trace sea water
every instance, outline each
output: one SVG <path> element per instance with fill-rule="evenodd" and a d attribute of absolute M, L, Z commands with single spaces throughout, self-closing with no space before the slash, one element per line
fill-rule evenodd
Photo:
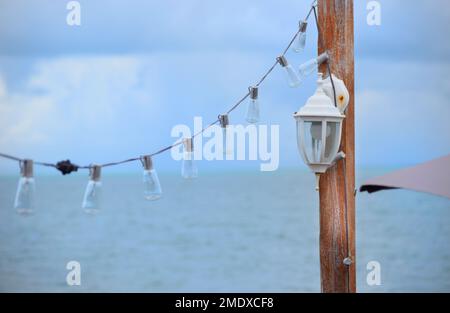
<path fill-rule="evenodd" d="M 36 210 L 32 216 L 19 216 L 12 207 L 18 177 L 0 177 L 0 291 L 46 292 L 51 291 L 64 292 L 127 291 L 148 292 L 320 292 L 318 195 L 314 189 L 314 175 L 294 169 L 271 173 L 253 172 L 201 173 L 197 180 L 186 181 L 176 174 L 159 173 L 163 194 L 161 200 L 150 202 L 144 199 L 141 172 L 103 176 L 103 207 L 97 215 L 88 215 L 80 208 L 87 177 L 78 173 L 67 176 L 36 177 Z M 370 195 L 357 193 L 357 290 L 364 292 L 405 291 L 450 291 L 450 200 L 420 193 L 398 190 L 392 190 Z M 81 286 L 68 286 L 66 263 L 77 260 L 81 267 Z M 369 286 L 365 278 L 371 272 L 366 268 L 369 261 L 380 262 L 381 285 Z M 358 180 L 373 176 L 384 171 L 359 171 Z"/>

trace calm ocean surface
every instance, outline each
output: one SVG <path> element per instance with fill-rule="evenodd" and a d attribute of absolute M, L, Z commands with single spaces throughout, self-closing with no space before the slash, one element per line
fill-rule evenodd
<path fill-rule="evenodd" d="M 86 215 L 81 208 L 81 202 L 87 179 L 85 172 L 67 177 L 36 177 L 37 209 L 33 216 L 25 217 L 17 215 L 12 207 L 18 177 L 0 177 L 0 291 L 75 292 L 84 291 L 211 292 L 320 292 L 318 241 L 318 196 L 314 189 L 314 175 L 296 170 L 271 173 L 254 172 L 218 173 L 200 173 L 200 178 L 191 182 L 183 181 L 179 175 L 159 173 L 164 195 L 160 201 L 145 202 L 142 195 L 141 174 L 103 176 L 104 205 L 102 212 L 95 216 Z M 423 194 L 398 190 L 371 195 L 357 194 L 357 260 L 358 290 L 363 292 L 404 291 L 450 291 L 450 200 Z M 66 283 L 66 263 L 72 260 L 81 262 L 81 286 L 69 287 Z M 373 260 L 380 262 L 382 286 L 371 287 L 366 284 L 366 264 Z M 384 171 L 361 171 L 358 178 L 358 182 Z"/>

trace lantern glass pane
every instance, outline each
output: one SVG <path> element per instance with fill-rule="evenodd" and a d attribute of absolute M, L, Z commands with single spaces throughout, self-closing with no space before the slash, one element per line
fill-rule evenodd
<path fill-rule="evenodd" d="M 320 159 L 321 157 L 323 144 L 322 141 L 322 121 L 304 121 L 304 137 L 305 143 L 304 141 L 305 152 L 308 159 L 309 163 L 320 163 Z"/>
<path fill-rule="evenodd" d="M 326 141 L 323 159 L 321 163 L 331 163 L 335 157 L 338 151 L 339 147 L 340 128 L 339 127 L 340 123 L 338 122 L 325 122 L 327 123 L 326 128 L 327 133 L 326 136 Z"/>

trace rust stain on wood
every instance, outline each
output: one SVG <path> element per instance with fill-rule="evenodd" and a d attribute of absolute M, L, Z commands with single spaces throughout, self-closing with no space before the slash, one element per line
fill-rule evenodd
<path fill-rule="evenodd" d="M 346 158 L 321 176 L 320 183 L 320 249 L 321 271 L 321 287 L 323 292 L 356 292 L 355 227 L 355 200 L 353 193 L 355 185 L 354 130 L 354 41 L 353 0 L 318 0 L 318 17 L 323 39 L 319 41 L 319 54 L 328 49 L 331 59 L 331 69 L 333 73 L 345 82 L 350 94 L 350 100 L 343 126 L 341 149 L 346 154 Z M 353 265 L 347 266 L 342 262 L 348 255 L 352 256 Z M 346 219 L 348 223 L 349 253 L 347 249 Z M 346 162 L 346 186 L 344 176 L 344 166 L 342 162 Z M 345 215 L 345 204 L 347 198 L 347 219 Z M 326 67 L 322 66 L 320 70 L 326 73 Z"/>

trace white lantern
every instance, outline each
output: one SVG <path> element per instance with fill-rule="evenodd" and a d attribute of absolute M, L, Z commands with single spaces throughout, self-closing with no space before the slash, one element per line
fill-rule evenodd
<path fill-rule="evenodd" d="M 329 96 L 324 93 L 324 81 L 320 72 L 319 75 L 318 86 L 314 95 L 308 99 L 307 104 L 294 114 L 297 125 L 297 141 L 299 151 L 304 161 L 309 167 L 319 177 L 320 173 L 325 173 L 328 168 L 332 165 L 338 153 L 341 139 L 342 123 L 345 116 L 335 106 Z"/>

